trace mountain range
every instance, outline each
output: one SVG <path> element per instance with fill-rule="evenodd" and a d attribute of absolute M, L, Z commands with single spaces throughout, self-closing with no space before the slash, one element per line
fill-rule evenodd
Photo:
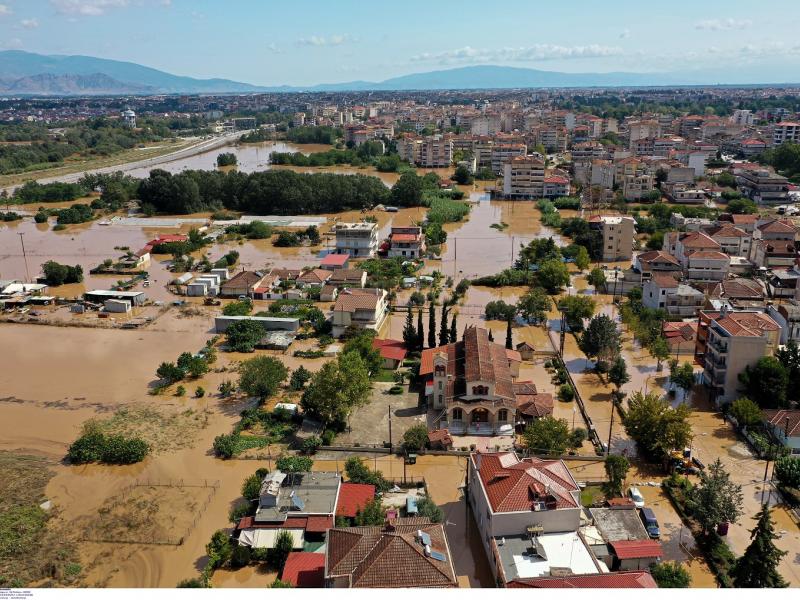
<path fill-rule="evenodd" d="M 305 86 L 260 86 L 224 79 L 201 79 L 175 75 L 134 63 L 84 56 L 43 55 L 21 51 L 1 51 L 0 56 L 0 93 L 18 95 L 120 95 L 277 92 L 472 89 L 608 87 L 741 84 L 746 82 L 727 71 L 721 70 L 657 73 L 612 72 L 608 73 L 569 73 L 493 65 L 471 66 L 405 75 L 376 82 L 356 81 Z"/>

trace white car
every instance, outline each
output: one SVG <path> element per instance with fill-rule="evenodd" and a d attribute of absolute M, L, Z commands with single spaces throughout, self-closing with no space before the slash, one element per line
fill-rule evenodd
<path fill-rule="evenodd" d="M 632 486 L 628 490 L 627 496 L 633 501 L 636 508 L 643 508 L 645 505 L 645 501 L 643 496 L 637 487 Z"/>

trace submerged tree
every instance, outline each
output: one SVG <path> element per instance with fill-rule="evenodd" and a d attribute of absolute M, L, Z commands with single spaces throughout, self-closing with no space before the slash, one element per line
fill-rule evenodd
<path fill-rule="evenodd" d="M 756 516 L 757 525 L 751 532 L 751 542 L 742 557 L 739 558 L 733 570 L 734 588 L 778 588 L 787 587 L 788 584 L 777 570 L 780 560 L 788 553 L 777 548 L 774 541 L 777 537 L 775 533 L 769 507 L 765 504 Z"/>

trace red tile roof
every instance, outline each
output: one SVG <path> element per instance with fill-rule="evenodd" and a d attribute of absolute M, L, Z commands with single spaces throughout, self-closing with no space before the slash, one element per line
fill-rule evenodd
<path fill-rule="evenodd" d="M 360 484 L 345 482 L 341 484 L 336 510 L 336 516 L 350 517 L 354 518 L 359 509 L 363 508 L 367 503 L 375 497 L 375 486 L 368 484 Z"/>
<path fill-rule="evenodd" d="M 543 577 L 513 580 L 506 585 L 507 588 L 631 588 L 657 588 L 657 584 L 649 573 L 645 571 L 630 571 L 626 572 L 618 572 L 590 575 L 574 575 L 563 577 Z"/>
<path fill-rule="evenodd" d="M 350 257 L 349 254 L 334 254 L 332 253 L 325 256 L 321 262 L 321 266 L 342 266 L 347 263 Z"/>
<path fill-rule="evenodd" d="M 324 587 L 325 555 L 321 553 L 303 552 L 291 552 L 288 556 L 282 572 L 281 580 L 292 584 L 295 588 L 320 588 Z"/>
<path fill-rule="evenodd" d="M 392 242 L 414 242 L 422 238 L 420 237 L 422 236 L 408 233 L 393 233 L 389 236 Z"/>
<path fill-rule="evenodd" d="M 544 460 L 536 458 L 528 458 L 521 461 L 513 452 L 473 454 L 471 458 L 476 464 L 480 462 L 479 474 L 489 502 L 494 512 L 516 512 L 533 510 L 534 502 L 555 502 L 555 508 L 576 508 L 580 506 L 573 496 L 573 492 L 578 492 L 579 488 L 565 464 L 559 460 Z"/>
<path fill-rule="evenodd" d="M 663 550 L 660 542 L 653 540 L 622 540 L 610 542 L 614 552 L 620 560 L 644 558 L 659 558 L 663 556 Z"/>
<path fill-rule="evenodd" d="M 387 359 L 400 361 L 404 360 L 407 354 L 407 351 L 403 342 L 398 340 L 384 339 L 373 339 L 373 347 L 379 351 L 382 358 Z"/>
<path fill-rule="evenodd" d="M 307 518 L 306 531 L 313 533 L 325 533 L 326 531 L 334 526 L 334 521 L 332 517 L 326 516 L 309 516 Z"/>

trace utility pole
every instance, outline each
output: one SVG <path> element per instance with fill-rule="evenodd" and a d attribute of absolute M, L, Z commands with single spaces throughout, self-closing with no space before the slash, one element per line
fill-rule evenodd
<path fill-rule="evenodd" d="M 566 325 L 566 313 L 564 309 L 560 307 L 561 312 L 560 333 L 560 358 L 563 360 L 564 345 L 565 341 Z"/>
<path fill-rule="evenodd" d="M 25 267 L 26 273 L 26 281 L 30 283 L 30 279 L 27 260 L 23 237 L 25 233 L 17 233 L 20 237 Z"/>
<path fill-rule="evenodd" d="M 393 447 L 392 440 L 392 414 L 391 405 L 389 405 L 388 410 L 388 417 L 389 437 L 389 441 L 390 453 Z"/>
<path fill-rule="evenodd" d="M 515 236 L 512 236 L 511 239 L 512 246 L 511 259 L 511 267 L 513 268 L 514 263 L 515 247 Z"/>
<path fill-rule="evenodd" d="M 614 404 L 612 399 L 612 405 L 611 403 L 612 408 L 611 415 L 609 430 L 608 442 L 606 452 L 606 456 L 609 456 L 610 452 L 611 439 L 614 420 Z"/>
<path fill-rule="evenodd" d="M 453 278 L 455 281 L 457 274 L 457 242 L 458 238 L 454 238 L 454 269 Z"/>

